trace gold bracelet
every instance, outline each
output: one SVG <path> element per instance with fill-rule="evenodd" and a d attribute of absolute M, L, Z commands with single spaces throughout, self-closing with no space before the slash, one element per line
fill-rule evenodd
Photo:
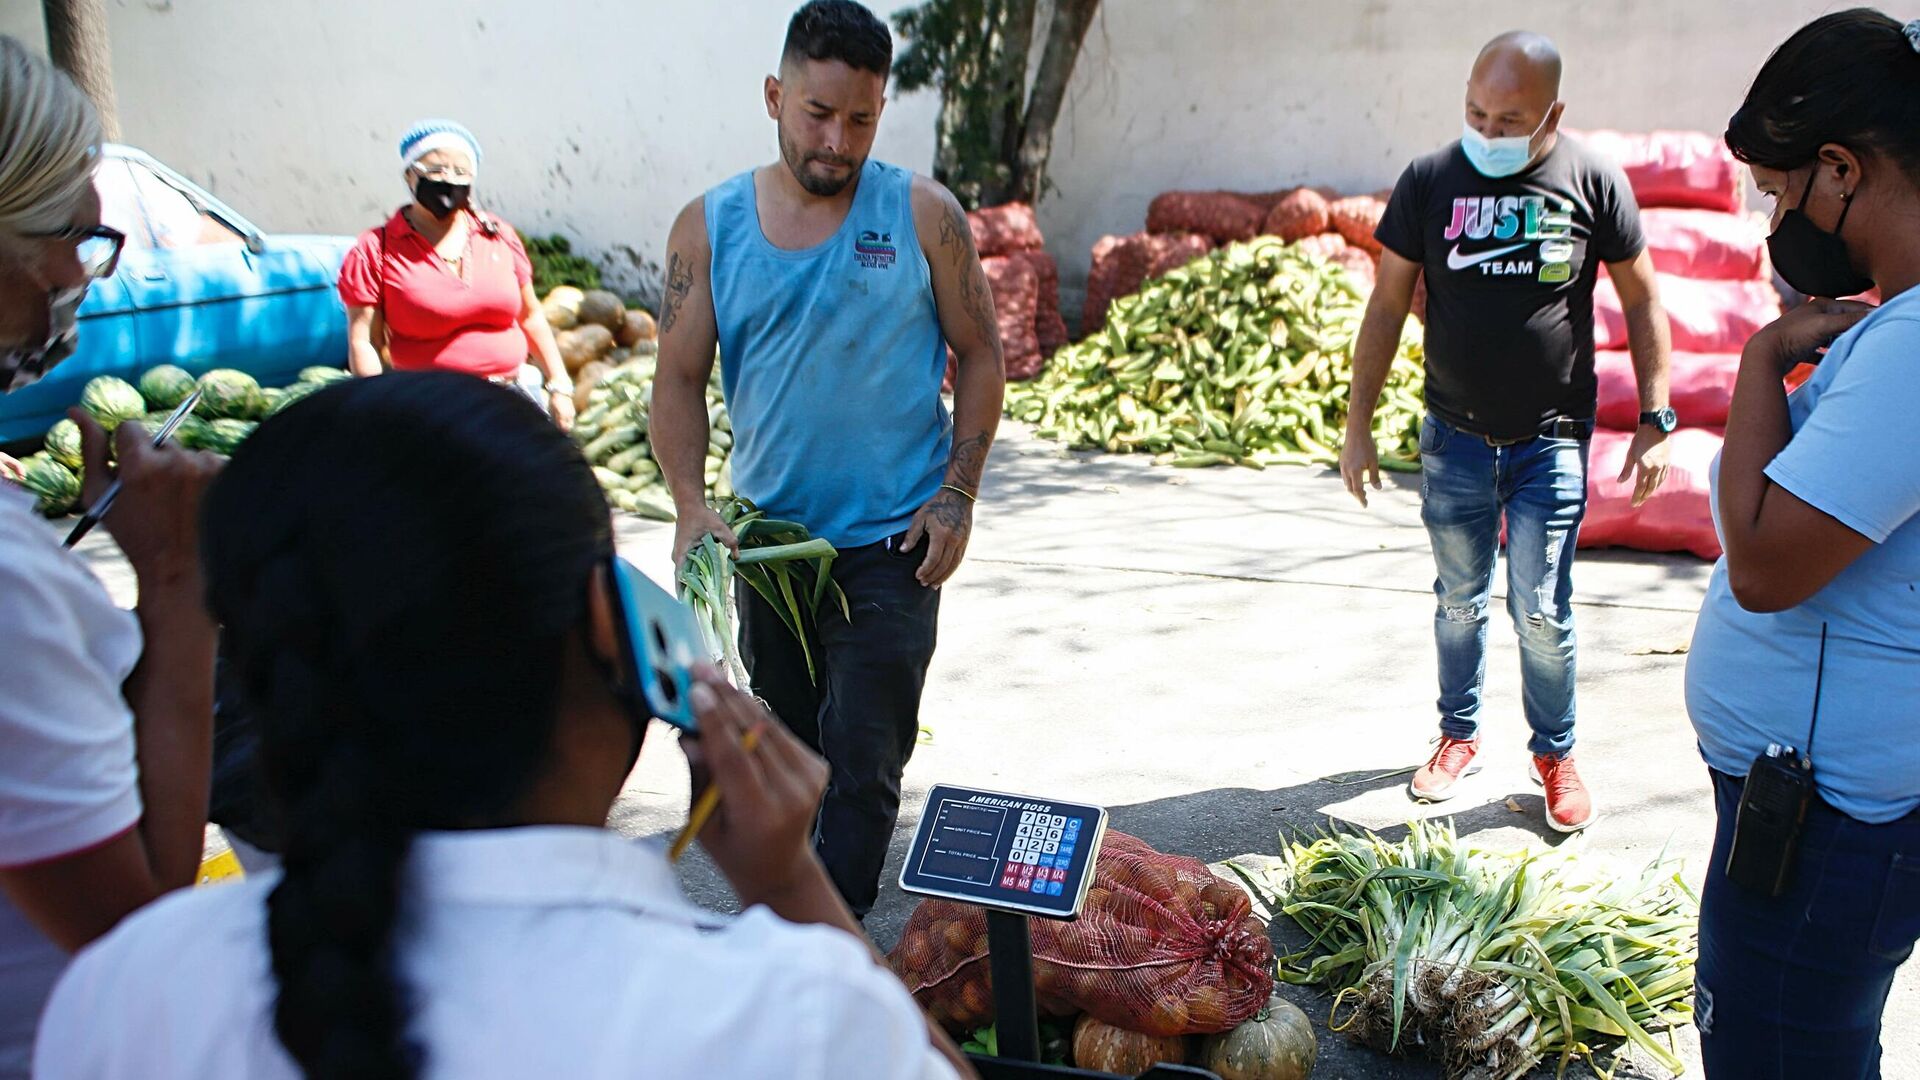
<path fill-rule="evenodd" d="M 949 484 L 941 484 L 940 490 L 952 491 L 965 497 L 971 502 L 977 502 L 977 496 L 957 486 Z"/>

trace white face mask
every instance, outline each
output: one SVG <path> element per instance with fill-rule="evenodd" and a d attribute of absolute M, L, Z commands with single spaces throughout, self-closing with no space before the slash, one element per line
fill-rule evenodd
<path fill-rule="evenodd" d="M 6 393 L 34 384 L 50 369 L 73 354 L 77 346 L 77 310 L 87 294 L 87 286 L 78 287 L 48 292 L 48 328 L 46 338 L 38 344 L 24 345 L 0 350 L 0 393 Z"/>
<path fill-rule="evenodd" d="M 1525 169 L 1533 160 L 1532 142 L 1545 127 L 1553 111 L 1549 107 L 1548 114 L 1530 135 L 1493 138 L 1484 137 L 1469 124 L 1463 124 L 1462 148 L 1474 168 L 1483 175 L 1492 178 L 1501 178 L 1513 175 Z"/>

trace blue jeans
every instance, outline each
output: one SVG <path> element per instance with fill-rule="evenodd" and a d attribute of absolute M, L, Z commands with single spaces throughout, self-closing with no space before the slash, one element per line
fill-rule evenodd
<path fill-rule="evenodd" d="M 1475 738 L 1485 673 L 1487 615 L 1503 514 L 1507 529 L 1508 609 L 1521 645 L 1524 711 L 1533 733 L 1528 746 L 1533 754 L 1564 755 L 1574 744 L 1576 662 L 1571 569 L 1579 526 L 1586 508 L 1587 440 L 1540 437 L 1497 448 L 1428 414 L 1421 429 L 1422 512 L 1437 567 L 1435 633 L 1438 657 L 1440 730 L 1451 739 Z"/>
<path fill-rule="evenodd" d="M 1896 971 L 1911 954 L 1920 931 L 1920 811 L 1886 824 L 1865 824 L 1817 800 L 1808 812 L 1791 887 L 1780 897 L 1764 896 L 1731 882 L 1724 874 L 1744 781 L 1712 772 L 1718 823 L 1701 902 L 1695 1014 L 1708 1080 L 1874 1080 L 1881 1075 L 1881 1017 Z"/>

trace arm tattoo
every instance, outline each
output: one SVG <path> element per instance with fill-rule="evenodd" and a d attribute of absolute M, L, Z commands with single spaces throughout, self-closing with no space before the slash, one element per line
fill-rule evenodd
<path fill-rule="evenodd" d="M 981 483 L 985 465 L 993 437 L 985 431 L 975 436 L 955 443 L 950 455 L 949 474 L 951 482 L 976 493 Z"/>
<path fill-rule="evenodd" d="M 686 300 L 694 280 L 690 261 L 676 251 L 670 253 L 659 327 L 662 332 L 670 331 L 676 323 L 680 311 Z"/>
<path fill-rule="evenodd" d="M 963 310 L 971 320 L 982 341 L 993 343 L 997 354 L 1000 346 L 993 302 L 973 244 L 970 227 L 963 211 L 956 203 L 950 203 L 940 222 L 940 248 L 947 253 L 958 279 Z"/>
<path fill-rule="evenodd" d="M 972 520 L 972 504 L 961 497 L 950 492 L 942 491 L 923 509 L 928 526 L 941 526 L 948 530 L 954 538 L 963 540 L 970 535 Z"/>

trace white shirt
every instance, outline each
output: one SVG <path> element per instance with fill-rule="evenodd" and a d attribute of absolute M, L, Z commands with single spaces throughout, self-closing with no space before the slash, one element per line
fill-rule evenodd
<path fill-rule="evenodd" d="M 925 1022 L 904 987 L 854 938 L 836 929 L 789 924 L 760 907 L 733 918 L 707 912 L 686 901 L 658 844 L 627 841 L 607 829 L 528 827 L 418 836 L 408 874 L 408 926 L 399 943 L 400 969 L 416 1005 L 410 1031 L 426 1055 L 423 1078 L 820 1078 L 953 1078 L 954 1072 L 929 1043 Z M 41 1030 L 35 1076 L 45 1079 L 87 1078 L 299 1080 L 300 1074 L 272 1031 L 273 982 L 265 933 L 265 901 L 279 874 L 161 898 L 79 955 L 55 991 Z"/>
<path fill-rule="evenodd" d="M 100 582 L 59 542 L 33 508 L 33 498 L 9 484 L 0 484 L 0 867 L 13 868 L 61 858 L 101 844 L 134 827 L 141 818 L 132 716 L 120 690 L 143 650 L 136 618 L 113 604 Z M 0 1080 L 25 1080 L 40 1008 L 69 958 L 0 894 Z"/>

